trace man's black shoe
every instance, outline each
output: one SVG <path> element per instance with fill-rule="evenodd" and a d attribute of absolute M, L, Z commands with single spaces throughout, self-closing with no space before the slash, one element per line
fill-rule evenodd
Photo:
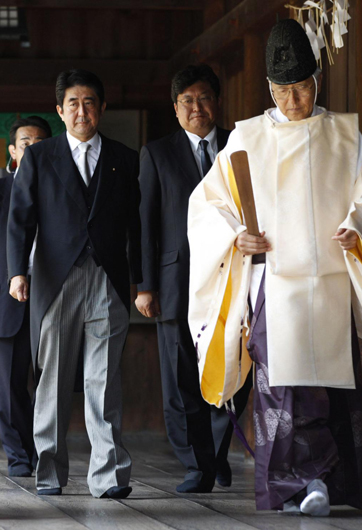
<path fill-rule="evenodd" d="M 26 471 L 22 472 L 17 472 L 9 473 L 8 477 L 30 477 L 32 476 L 32 472 L 30 471 Z"/>
<path fill-rule="evenodd" d="M 61 495 L 62 493 L 62 488 L 58 487 L 54 488 L 38 489 L 37 491 L 37 495 L 44 496 L 48 496 L 53 495 L 51 496 L 57 495 Z"/>
<path fill-rule="evenodd" d="M 178 493 L 209 493 L 213 490 L 214 482 L 198 480 L 186 480 L 175 488 Z"/>
<path fill-rule="evenodd" d="M 232 482 L 232 472 L 229 464 L 227 460 L 226 459 L 221 461 L 217 461 L 217 466 L 216 479 L 220 486 L 226 487 L 230 487 Z"/>
<path fill-rule="evenodd" d="M 108 489 L 100 498 L 101 498 L 122 499 L 127 498 L 133 489 L 130 487 L 115 486 Z"/>

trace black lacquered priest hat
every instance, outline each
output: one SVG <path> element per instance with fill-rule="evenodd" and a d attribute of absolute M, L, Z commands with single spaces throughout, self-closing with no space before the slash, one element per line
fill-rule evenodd
<path fill-rule="evenodd" d="M 292 19 L 286 19 L 277 23 L 272 30 L 267 43 L 266 52 L 266 62 L 268 79 L 276 84 L 284 85 L 297 83 L 303 81 L 313 75 L 317 67 L 315 57 L 308 38 L 302 26 L 296 21 Z"/>

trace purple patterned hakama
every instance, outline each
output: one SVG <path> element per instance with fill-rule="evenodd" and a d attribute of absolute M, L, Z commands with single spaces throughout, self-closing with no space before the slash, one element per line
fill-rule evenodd
<path fill-rule="evenodd" d="M 301 386 L 287 387 L 269 387 L 264 282 L 263 278 L 260 288 L 251 325 L 251 333 L 247 346 L 251 357 L 255 364 L 254 406 L 255 454 L 255 484 L 256 504 L 257 510 L 281 509 L 284 503 L 303 491 L 313 479 L 319 478 L 325 481 L 328 487 L 331 504 L 348 504 L 357 508 L 362 508 L 362 384 L 361 359 L 357 336 L 353 321 L 352 350 L 356 382 L 356 390 Z"/>

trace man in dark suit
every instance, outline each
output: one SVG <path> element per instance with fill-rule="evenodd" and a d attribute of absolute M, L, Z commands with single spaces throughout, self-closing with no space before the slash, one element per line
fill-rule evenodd
<path fill-rule="evenodd" d="M 19 304 L 9 295 L 8 288 L 6 253 L 6 235 L 11 189 L 26 147 L 51 136 L 51 130 L 47 121 L 37 116 L 32 116 L 16 120 L 10 129 L 9 162 L 9 168 L 12 162 L 16 161 L 16 170 L 6 177 L 0 179 L 0 436 L 2 444 L 8 459 L 8 470 L 9 476 L 31 476 L 33 468 L 34 445 L 33 440 L 33 410 L 30 396 L 27 389 L 28 376 L 31 359 L 30 342 L 29 303 Z M 31 260 L 29 260 L 28 269 L 28 279 L 31 274 Z"/>
<path fill-rule="evenodd" d="M 129 481 L 132 461 L 121 440 L 121 389 L 120 362 L 129 323 L 130 285 L 141 281 L 138 163 L 138 154 L 120 143 L 104 137 L 97 132 L 98 124 L 106 106 L 103 85 L 96 75 L 83 70 L 70 70 L 59 75 L 56 83 L 57 110 L 67 129 L 66 133 L 31 147 L 26 151 L 18 177 L 14 183 L 9 215 L 8 234 L 8 264 L 11 294 L 21 302 L 28 298 L 26 266 L 32 243 L 37 230 L 37 239 L 30 296 L 32 352 L 39 380 L 34 415 L 34 438 L 39 460 L 36 473 L 38 495 L 59 495 L 67 483 L 69 466 L 65 439 L 70 417 L 71 401 L 80 347 L 83 342 L 85 410 L 85 421 L 92 448 L 87 483 L 94 497 L 125 498 L 130 492 Z M 135 294 L 135 284 L 131 290 Z"/>
<path fill-rule="evenodd" d="M 189 196 L 211 166 L 218 152 L 225 146 L 230 132 L 215 126 L 220 103 L 220 86 L 218 78 L 208 65 L 203 64 L 198 66 L 189 66 L 175 75 L 172 82 L 171 94 L 176 114 L 181 127 L 176 133 L 148 144 L 142 149 L 140 173 L 143 270 L 143 282 L 139 284 L 136 305 L 140 312 L 147 317 L 157 317 L 157 321 L 165 422 L 168 436 L 177 457 L 187 470 L 184 482 L 177 487 L 177 492 L 208 492 L 212 490 L 216 478 L 222 486 L 231 486 L 231 468 L 226 460 L 233 429 L 225 410 L 219 410 L 203 401 L 199 386 L 197 358 L 187 321 L 188 309 L 189 271 L 189 247 L 187 237 L 187 217 Z M 251 385 L 250 376 L 246 384 L 236 397 L 239 415 L 245 406 Z"/>

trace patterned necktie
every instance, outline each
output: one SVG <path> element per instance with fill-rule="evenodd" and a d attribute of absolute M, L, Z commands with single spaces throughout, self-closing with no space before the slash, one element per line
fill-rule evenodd
<path fill-rule="evenodd" d="M 207 150 L 207 147 L 209 143 L 207 140 L 200 140 L 199 145 L 200 145 L 201 153 L 201 163 L 203 175 L 204 177 L 212 167 L 212 163 L 209 154 Z"/>
<path fill-rule="evenodd" d="M 87 153 L 91 146 L 90 144 L 83 142 L 78 145 L 78 147 L 81 153 L 79 158 L 78 161 L 78 167 L 81 175 L 87 187 L 88 186 L 89 186 L 91 179 L 90 170 L 87 157 Z"/>

